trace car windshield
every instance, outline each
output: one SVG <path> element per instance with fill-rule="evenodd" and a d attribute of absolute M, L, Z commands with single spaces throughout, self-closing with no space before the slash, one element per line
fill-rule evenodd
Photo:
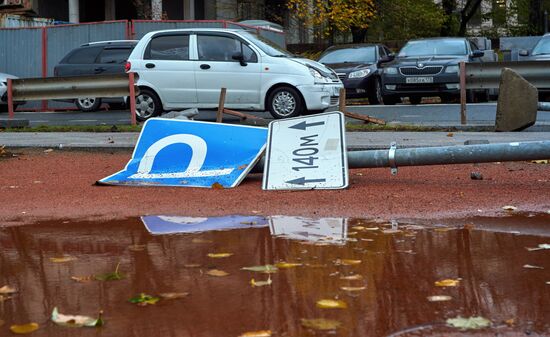
<path fill-rule="evenodd" d="M 421 56 L 448 55 L 467 55 L 466 42 L 463 40 L 419 40 L 417 41 L 410 41 L 403 47 L 399 53 L 398 57 Z"/>
<path fill-rule="evenodd" d="M 339 49 L 329 51 L 320 57 L 319 61 L 321 63 L 327 64 L 346 63 L 371 63 L 375 62 L 376 58 L 375 46 L 371 46 L 367 47 L 362 47 Z"/>
<path fill-rule="evenodd" d="M 537 55 L 550 54 L 550 37 L 546 37 L 548 38 L 543 38 L 540 40 L 539 41 L 535 47 L 532 52 L 532 55 Z"/>
<path fill-rule="evenodd" d="M 252 43 L 263 51 L 270 56 L 277 57 L 294 57 L 294 55 L 286 50 L 277 45 L 271 41 L 260 36 L 243 30 L 242 34 Z"/>

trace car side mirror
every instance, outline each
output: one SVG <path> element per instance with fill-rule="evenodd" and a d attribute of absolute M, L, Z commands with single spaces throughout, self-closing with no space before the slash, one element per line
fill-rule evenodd
<path fill-rule="evenodd" d="M 394 60 L 395 58 L 395 54 L 392 53 L 380 58 L 379 60 L 379 64 L 384 63 L 390 62 Z"/>
<path fill-rule="evenodd" d="M 474 50 L 472 53 L 472 58 L 476 58 L 483 57 L 484 55 L 484 51 L 480 50 Z"/>
<path fill-rule="evenodd" d="M 235 60 L 239 61 L 241 66 L 246 66 L 247 64 L 242 53 L 239 52 L 232 55 L 232 59 Z"/>
<path fill-rule="evenodd" d="M 524 49 L 521 49 L 519 52 L 519 56 L 526 57 L 524 56 L 529 56 L 529 51 Z"/>

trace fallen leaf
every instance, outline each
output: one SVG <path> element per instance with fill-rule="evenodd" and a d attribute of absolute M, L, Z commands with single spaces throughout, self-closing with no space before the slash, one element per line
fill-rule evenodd
<path fill-rule="evenodd" d="M 133 298 L 129 299 L 129 302 L 136 304 L 140 306 L 153 305 L 157 303 L 160 299 L 160 298 L 145 294 L 146 293 L 141 293 L 141 294 Z"/>
<path fill-rule="evenodd" d="M 337 259 L 335 262 L 336 265 L 357 265 L 362 263 L 362 260 L 346 259 Z"/>
<path fill-rule="evenodd" d="M 451 296 L 443 295 L 435 295 L 433 296 L 429 296 L 427 297 L 428 301 L 433 302 L 437 302 L 448 301 L 452 299 L 452 297 Z"/>
<path fill-rule="evenodd" d="M 363 286 L 357 287 L 353 287 L 343 286 L 339 289 L 350 292 L 354 292 L 361 291 L 366 289 L 367 288 Z"/>
<path fill-rule="evenodd" d="M 53 152 L 53 149 L 47 149 L 42 152 L 47 153 Z"/>
<path fill-rule="evenodd" d="M 365 227 L 363 226 L 353 226 L 352 229 L 354 230 L 361 231 L 365 230 Z"/>
<path fill-rule="evenodd" d="M 57 307 L 54 307 L 51 316 L 51 320 L 55 323 L 59 325 L 71 327 L 98 327 L 103 325 L 103 321 L 101 317 L 103 312 L 100 312 L 97 319 L 91 317 L 78 315 L 65 315 L 59 313 Z"/>
<path fill-rule="evenodd" d="M 76 257 L 68 256 L 64 256 L 62 257 L 54 257 L 50 258 L 50 261 L 56 263 L 64 263 L 76 260 L 78 259 Z"/>
<path fill-rule="evenodd" d="M 353 275 L 341 276 L 340 279 L 343 280 L 359 280 L 363 279 L 363 276 L 359 274 L 355 274 Z"/>
<path fill-rule="evenodd" d="M 245 270 L 249 271 L 265 273 L 276 273 L 278 269 L 275 265 L 264 265 L 262 266 L 256 266 L 246 267 L 242 267 L 241 270 Z"/>
<path fill-rule="evenodd" d="M 349 233 L 348 231 L 348 236 L 353 236 L 358 234 L 358 232 L 356 231 L 350 231 Z"/>
<path fill-rule="evenodd" d="M 294 268 L 300 266 L 302 266 L 302 264 L 300 263 L 280 262 L 278 263 L 276 263 L 275 266 L 280 269 L 285 269 Z"/>
<path fill-rule="evenodd" d="M 17 291 L 15 288 L 8 285 L 6 285 L 0 288 L 0 294 L 9 294 L 16 293 Z"/>
<path fill-rule="evenodd" d="M 510 327 L 513 327 L 515 324 L 515 319 L 513 318 L 509 319 L 508 319 L 503 322 Z"/>
<path fill-rule="evenodd" d="M 531 163 L 540 164 L 549 164 L 550 159 L 549 161 L 549 159 L 546 159 L 542 160 L 532 160 Z"/>
<path fill-rule="evenodd" d="M 183 266 L 186 268 L 197 268 L 202 266 L 199 264 L 184 264 Z"/>
<path fill-rule="evenodd" d="M 322 299 L 316 302 L 316 304 L 318 308 L 325 309 L 343 309 L 347 308 L 347 304 L 343 301 L 339 300 L 326 299 Z"/>
<path fill-rule="evenodd" d="M 460 281 L 461 280 L 455 279 L 443 279 L 445 280 L 436 281 L 435 284 L 436 286 L 443 287 L 453 287 L 458 285 Z"/>
<path fill-rule="evenodd" d="M 212 184 L 211 187 L 213 189 L 224 189 L 223 185 L 219 184 L 221 183 L 216 182 Z"/>
<path fill-rule="evenodd" d="M 99 281 L 110 281 L 121 280 L 125 278 L 125 275 L 119 272 L 118 269 L 119 271 L 120 262 L 119 262 L 116 267 L 114 272 L 107 273 L 103 274 L 95 275 L 94 278 Z"/>
<path fill-rule="evenodd" d="M 538 247 L 532 248 L 525 248 L 529 251 L 533 251 L 546 249 L 550 249 L 550 244 L 539 244 Z"/>
<path fill-rule="evenodd" d="M 546 281 L 546 284 L 549 285 L 550 285 L 550 281 Z"/>
<path fill-rule="evenodd" d="M 205 244 L 209 244 L 214 242 L 211 240 L 196 238 L 195 237 L 192 241 L 192 243 Z"/>
<path fill-rule="evenodd" d="M 0 295 L 0 303 L 1 303 L 8 300 L 12 298 L 13 297 L 8 296 Z"/>
<path fill-rule="evenodd" d="M 238 336 L 241 337 L 268 337 L 272 336 L 272 331 L 270 330 L 260 330 L 262 331 L 258 331 L 246 332 Z"/>
<path fill-rule="evenodd" d="M 255 280 L 253 277 L 250 281 L 251 286 L 254 287 L 258 287 L 271 285 L 272 283 L 272 282 L 270 275 L 266 281 L 255 281 Z"/>
<path fill-rule="evenodd" d="M 190 294 L 187 292 L 180 292 L 182 293 L 175 292 L 171 292 L 169 293 L 160 293 L 159 296 L 164 299 L 177 299 L 186 297 Z"/>
<path fill-rule="evenodd" d="M 452 319 L 447 319 L 446 323 L 450 326 L 463 330 L 474 329 L 479 329 L 489 327 L 491 323 L 491 321 L 485 318 L 479 316 L 475 317 L 464 318 L 459 316 Z"/>
<path fill-rule="evenodd" d="M 29 324 L 17 325 L 12 325 L 10 328 L 11 331 L 16 334 L 28 334 L 35 331 L 40 327 L 37 323 L 27 323 Z"/>
<path fill-rule="evenodd" d="M 503 206 L 502 209 L 506 211 L 516 211 L 517 209 L 517 207 L 509 205 L 505 206 Z"/>
<path fill-rule="evenodd" d="M 452 230 L 452 228 L 444 227 L 437 227 L 439 228 L 435 228 L 434 231 L 437 232 L 447 232 Z"/>
<path fill-rule="evenodd" d="M 71 276 L 71 279 L 77 282 L 83 283 L 92 281 L 94 277 L 93 275 L 90 275 L 86 276 Z"/>
<path fill-rule="evenodd" d="M 339 321 L 321 318 L 307 319 L 303 319 L 302 317 L 301 322 L 302 326 L 306 328 L 317 330 L 321 330 L 325 331 L 330 330 L 336 330 L 341 324 Z"/>
<path fill-rule="evenodd" d="M 211 258 L 224 258 L 229 257 L 235 254 L 231 253 L 210 253 L 206 255 Z"/>
<path fill-rule="evenodd" d="M 451 132 L 447 134 L 447 137 L 452 137 L 455 135 Z"/>
<path fill-rule="evenodd" d="M 379 230 L 379 227 L 367 227 L 363 230 L 375 231 Z"/>
<path fill-rule="evenodd" d="M 544 269 L 544 267 L 540 266 L 533 265 L 527 264 L 526 263 L 523 267 L 523 268 L 530 269 Z"/>
<path fill-rule="evenodd" d="M 128 246 L 128 249 L 135 252 L 142 251 L 146 250 L 147 246 L 148 245 L 142 245 L 134 244 L 136 245 L 132 245 Z"/>
<path fill-rule="evenodd" d="M 222 270 L 214 269 L 212 269 L 205 273 L 211 276 L 220 277 L 228 276 L 230 274 Z"/>

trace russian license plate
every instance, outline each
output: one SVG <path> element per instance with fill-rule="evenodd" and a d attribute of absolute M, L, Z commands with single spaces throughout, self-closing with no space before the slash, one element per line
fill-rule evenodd
<path fill-rule="evenodd" d="M 409 84 L 429 83 L 433 83 L 433 77 L 407 77 L 406 79 L 406 83 Z"/>

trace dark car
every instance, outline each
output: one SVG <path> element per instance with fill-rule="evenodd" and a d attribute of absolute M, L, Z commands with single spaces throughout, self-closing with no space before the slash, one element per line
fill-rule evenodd
<path fill-rule="evenodd" d="M 393 53 L 386 46 L 379 44 L 356 44 L 350 45 L 334 46 L 327 49 L 320 57 L 318 61 L 333 69 L 337 74 L 343 83 L 346 90 L 346 97 L 353 98 L 361 98 L 368 97 L 370 104 L 377 104 L 381 103 L 382 95 L 379 77 L 380 77 L 379 68 L 382 63 L 391 61 L 394 57 Z"/>
<path fill-rule="evenodd" d="M 473 42 L 465 38 L 430 38 L 409 41 L 400 51 L 394 61 L 385 65 L 382 74 L 382 91 L 384 104 L 394 104 L 404 97 L 408 97 L 412 104 L 420 104 L 422 97 L 439 96 L 444 102 L 457 99 L 460 95 L 459 76 L 459 62 L 463 61 L 468 62 L 476 61 L 480 62 L 484 52 L 479 50 Z M 467 96 L 469 101 L 486 101 L 489 93 L 485 90 L 477 92 L 469 91 Z"/>
<path fill-rule="evenodd" d="M 54 76 L 79 76 L 101 74 L 121 74 L 125 72 L 125 64 L 128 57 L 138 41 L 132 40 L 118 40 L 114 41 L 107 41 L 88 43 L 72 50 L 54 67 Z M 102 102 L 114 104 L 124 104 L 124 98 L 102 98 L 93 97 L 89 98 L 79 98 L 74 100 L 76 107 L 83 111 L 94 111 L 98 109 Z"/>
<path fill-rule="evenodd" d="M 520 50 L 519 55 L 522 56 L 520 60 L 550 60 L 550 33 L 541 37 L 541 38 L 534 47 L 530 53 L 528 50 Z"/>

